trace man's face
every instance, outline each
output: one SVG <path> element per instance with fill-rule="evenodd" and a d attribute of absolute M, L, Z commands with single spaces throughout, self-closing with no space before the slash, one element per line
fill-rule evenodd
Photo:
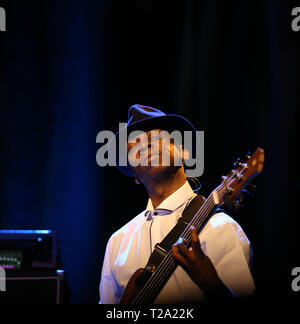
<path fill-rule="evenodd" d="M 174 141 L 174 139 L 170 137 L 168 133 L 164 132 L 160 129 L 155 129 L 144 133 L 140 136 L 136 136 L 127 143 L 127 149 L 129 162 L 131 165 L 137 178 L 142 181 L 147 177 L 154 178 L 152 177 L 158 178 L 166 177 L 183 166 L 182 162 L 183 156 L 182 147 Z"/>

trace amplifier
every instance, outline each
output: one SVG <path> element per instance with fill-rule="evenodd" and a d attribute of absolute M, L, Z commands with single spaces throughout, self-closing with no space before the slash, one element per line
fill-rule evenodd
<path fill-rule="evenodd" d="M 26 304 L 27 305 L 56 304 L 66 304 L 66 287 L 64 275 L 64 271 L 61 270 L 49 272 L 43 270 L 39 272 L 28 272 L 30 273 L 22 272 L 14 273 L 8 272 L 6 278 L 6 284 L 5 291 L 0 291 L 0 304 L 11 305 L 11 304 L 18 305 Z"/>
<path fill-rule="evenodd" d="M 46 230 L 0 230 L 0 267 L 8 271 L 30 271 L 38 269 L 56 269 L 57 265 L 57 256 L 56 235 L 56 231 Z"/>

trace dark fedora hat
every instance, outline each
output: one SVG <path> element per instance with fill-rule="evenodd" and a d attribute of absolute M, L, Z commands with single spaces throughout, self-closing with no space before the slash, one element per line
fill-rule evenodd
<path fill-rule="evenodd" d="M 195 139 L 198 135 L 194 126 L 185 117 L 174 114 L 166 114 L 160 110 L 152 107 L 137 104 L 130 107 L 128 113 L 128 121 L 126 125 L 115 134 L 108 144 L 108 156 L 111 161 L 124 174 L 128 176 L 135 177 L 131 167 L 127 161 L 127 165 L 120 165 L 119 160 L 119 140 L 124 133 L 127 132 L 126 144 L 128 139 L 129 134 L 134 131 L 141 131 L 145 132 L 157 129 L 168 131 L 170 133 L 174 131 L 179 131 L 182 133 L 186 131 L 192 132 Z M 191 155 L 195 154 L 198 147 L 198 142 L 195 140 L 193 142 Z M 112 151 L 113 147 L 117 151 Z M 127 150 L 127 146 L 124 150 Z"/>

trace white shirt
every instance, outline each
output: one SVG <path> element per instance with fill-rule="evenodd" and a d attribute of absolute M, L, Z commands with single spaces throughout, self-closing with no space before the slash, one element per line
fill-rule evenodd
<path fill-rule="evenodd" d="M 107 245 L 102 271 L 100 287 L 100 304 L 117 304 L 120 300 L 128 282 L 135 271 L 140 268 L 144 268 L 156 244 L 162 241 L 176 224 L 186 205 L 196 195 L 187 181 L 183 186 L 163 201 L 155 210 L 150 198 L 148 202 L 147 208 L 119 230 L 112 235 Z M 222 212 L 212 216 L 203 228 L 199 235 L 202 250 L 211 260 L 222 282 L 237 296 L 246 296 L 252 294 L 255 288 L 250 270 L 251 256 L 250 242 L 240 226 L 229 216 Z M 155 304 L 186 303 L 205 300 L 204 294 L 201 290 L 179 265 L 155 301 Z"/>

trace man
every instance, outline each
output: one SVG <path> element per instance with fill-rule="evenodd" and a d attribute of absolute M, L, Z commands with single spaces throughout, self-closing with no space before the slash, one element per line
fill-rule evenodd
<path fill-rule="evenodd" d="M 126 175 L 134 177 L 137 184 L 143 184 L 148 194 L 149 198 L 146 209 L 110 237 L 107 245 L 103 266 L 100 287 L 100 302 L 112 304 L 119 303 L 128 282 L 137 269 L 144 268 L 156 244 L 162 241 L 176 224 L 186 207 L 196 195 L 191 188 L 187 180 L 183 163 L 177 165 L 178 155 L 184 161 L 192 153 L 170 141 L 168 149 L 170 165 L 162 164 L 162 156 L 165 149 L 161 141 L 154 157 L 153 152 L 152 134 L 157 132 L 178 130 L 182 132 L 189 130 L 196 132 L 192 124 L 183 117 L 175 115 L 167 115 L 154 108 L 138 105 L 130 107 L 128 124 L 125 128 L 128 133 L 138 129 L 144 131 L 148 140 L 145 145 L 140 138 L 136 141 L 130 140 L 127 144 L 127 150 L 130 164 L 124 166 L 118 165 L 116 158 L 117 167 Z M 186 248 L 184 240 L 180 239 L 172 246 L 172 254 L 179 265 L 157 297 L 154 303 L 188 303 L 203 302 L 217 298 L 223 297 L 227 299 L 251 295 L 255 289 L 250 269 L 251 257 L 250 242 L 241 228 L 234 220 L 227 215 L 219 212 L 211 217 L 198 235 L 194 228 L 190 228 L 192 243 L 191 249 Z M 140 158 L 143 154 L 148 163 L 133 164 L 135 158 L 140 162 L 146 160 Z M 111 140 L 115 145 L 124 129 Z M 129 157 L 134 151 L 134 159 Z M 133 150 L 139 144 L 139 150 Z"/>

